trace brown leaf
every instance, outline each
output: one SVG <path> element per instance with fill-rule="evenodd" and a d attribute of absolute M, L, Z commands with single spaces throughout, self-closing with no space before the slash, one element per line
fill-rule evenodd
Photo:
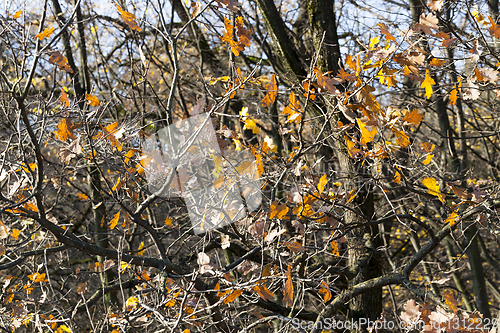
<path fill-rule="evenodd" d="M 291 262 L 288 266 L 287 271 L 285 275 L 286 277 L 285 288 L 282 303 L 283 301 L 283 305 L 287 307 L 291 307 L 293 304 L 293 284 L 291 274 L 292 263 L 291 265 Z"/>
<path fill-rule="evenodd" d="M 223 304 L 227 304 L 232 302 L 242 294 L 242 290 L 235 290 L 224 299 Z"/>
<path fill-rule="evenodd" d="M 439 29 L 438 24 L 437 26 L 438 21 L 437 17 L 433 14 L 431 13 L 427 14 L 427 17 L 423 12 L 420 17 L 419 22 L 416 26 L 416 28 L 422 30 L 425 34 L 429 35 L 433 34 L 432 33 L 431 29 Z"/>
<path fill-rule="evenodd" d="M 257 292 L 262 299 L 269 301 L 274 301 L 274 294 L 264 285 L 258 285 L 254 287 L 253 286 L 253 290 Z"/>
<path fill-rule="evenodd" d="M 267 92 L 261 103 L 263 107 L 267 107 L 274 103 L 275 100 L 277 95 L 277 87 L 276 78 L 274 74 L 273 74 L 270 79 L 270 83 L 265 86 L 265 88 Z"/>
<path fill-rule="evenodd" d="M 284 242 L 283 244 L 290 250 L 295 253 L 298 252 L 305 252 L 305 249 L 303 245 L 297 242 Z"/>
<path fill-rule="evenodd" d="M 442 8 L 443 4 L 443 0 L 432 0 L 426 5 L 433 11 L 440 11 Z"/>

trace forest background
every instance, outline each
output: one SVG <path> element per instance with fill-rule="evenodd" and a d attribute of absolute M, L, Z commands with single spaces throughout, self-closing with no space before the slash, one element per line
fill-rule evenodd
<path fill-rule="evenodd" d="M 1 283 L 0 330 L 7 332 L 247 332 L 328 331 L 324 323 L 370 320 L 362 329 L 377 332 L 376 323 L 397 323 L 396 331 L 495 331 L 500 301 L 499 270 L 499 93 L 500 33 L 498 1 L 428 1 L 286 0 L 139 1 L 45 0 L 35 4 L 6 0 L 0 14 L 0 278 Z M 181 169 L 156 168 L 143 144 L 162 129 L 198 115 L 209 116 L 221 150 L 246 153 L 256 171 L 257 190 L 263 199 L 255 211 L 248 209 L 243 217 L 218 207 L 226 226 L 201 233 L 195 232 L 185 197 L 164 197 L 150 185 L 152 169 L 164 173 L 164 186 L 174 186 Z M 187 162 L 181 167 L 191 170 L 218 191 L 221 204 L 228 198 L 220 193 L 236 184 L 229 171 L 246 169 L 211 151 L 204 163 Z M 183 151 L 193 154 L 198 133 L 184 140 Z M 182 186 L 196 181 L 184 178 Z"/>

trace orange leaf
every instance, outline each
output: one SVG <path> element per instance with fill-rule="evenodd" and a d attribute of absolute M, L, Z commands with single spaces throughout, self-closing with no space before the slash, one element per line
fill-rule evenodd
<path fill-rule="evenodd" d="M 328 285 L 324 280 L 321 283 L 321 288 L 319 291 L 319 293 L 323 295 L 324 300 L 325 304 L 327 302 L 331 299 L 332 295 Z"/>
<path fill-rule="evenodd" d="M 17 19 L 21 16 L 22 12 L 20 9 L 18 12 L 17 10 L 17 12 L 13 14 L 13 19 Z"/>
<path fill-rule="evenodd" d="M 71 106 L 69 101 L 68 96 L 64 89 L 61 89 L 61 97 L 60 95 L 59 100 L 67 107 Z"/>
<path fill-rule="evenodd" d="M 120 214 L 120 211 L 118 211 L 114 216 L 112 220 L 110 221 L 109 226 L 110 230 L 114 229 L 116 226 L 118 222 Z"/>
<path fill-rule="evenodd" d="M 270 83 L 265 86 L 265 88 L 267 91 L 267 93 L 261 102 L 263 107 L 267 107 L 275 102 L 275 101 L 277 94 L 277 85 L 275 76 L 274 73 L 271 77 L 271 79 Z"/>
<path fill-rule="evenodd" d="M 299 101 L 297 100 L 294 92 L 291 92 L 289 99 L 289 103 L 281 113 L 288 116 L 286 123 L 291 123 L 295 122 L 295 123 L 299 124 L 301 120 L 301 114 L 300 109 L 301 109 Z"/>
<path fill-rule="evenodd" d="M 284 291 L 283 299 L 282 301 L 284 306 L 291 307 L 293 304 L 293 284 L 292 280 L 291 273 L 292 264 L 290 263 L 288 266 L 286 274 L 285 290 Z"/>
<path fill-rule="evenodd" d="M 223 304 L 227 304 L 232 302 L 238 297 L 242 294 L 242 290 L 236 290 L 231 293 L 224 299 Z"/>
<path fill-rule="evenodd" d="M 445 221 L 445 224 L 449 223 L 451 227 L 452 226 L 456 223 L 456 222 L 459 217 L 456 211 L 455 211 L 451 213 Z"/>
<path fill-rule="evenodd" d="M 37 37 L 40 41 L 51 36 L 55 28 L 53 27 L 49 28 L 46 28 L 43 32 L 39 33 L 35 36 L 36 39 Z"/>
<path fill-rule="evenodd" d="M 172 219 L 170 218 L 166 218 L 164 222 L 164 224 L 169 226 L 171 227 L 173 226 L 172 221 Z"/>
<path fill-rule="evenodd" d="M 258 285 L 254 287 L 253 286 L 253 290 L 257 292 L 262 299 L 270 301 L 274 301 L 274 294 L 264 285 Z"/>
<path fill-rule="evenodd" d="M 117 6 L 117 9 L 121 15 L 122 18 L 129 27 L 133 30 L 141 31 L 141 29 L 135 20 L 136 19 L 135 15 L 126 11 L 122 10 L 122 9 L 118 4 L 114 4 Z"/>
<path fill-rule="evenodd" d="M 120 190 L 121 186 L 121 177 L 119 177 L 116 182 L 114 186 L 112 187 L 112 191 L 114 192 Z"/>
<path fill-rule="evenodd" d="M 63 141 L 68 139 L 72 139 L 75 140 L 76 138 L 73 132 L 74 126 L 71 119 L 69 118 L 63 118 L 59 123 L 57 126 L 57 131 L 54 131 L 55 137 L 55 138 L 60 140 Z"/>
<path fill-rule="evenodd" d="M 17 229 L 13 229 L 12 232 L 11 236 L 17 241 L 19 237 L 20 233 L 21 232 Z"/>
<path fill-rule="evenodd" d="M 278 205 L 276 201 L 274 201 L 271 205 L 270 209 L 269 218 L 272 219 L 276 217 L 279 219 L 283 219 L 286 215 L 288 213 L 289 209 L 286 204 L 284 204 Z"/>
<path fill-rule="evenodd" d="M 357 118 L 357 122 L 360 128 L 362 136 L 361 138 L 361 142 L 364 146 L 365 145 L 373 140 L 378 131 L 375 125 L 371 131 L 368 130 L 366 126 L 367 126 L 361 119 Z"/>
<path fill-rule="evenodd" d="M 446 62 L 446 61 L 441 59 L 435 58 L 433 58 L 430 63 L 430 65 L 438 67 L 443 66 Z"/>
<path fill-rule="evenodd" d="M 89 94 L 85 94 L 85 98 L 88 102 L 89 105 L 94 106 L 99 106 L 100 104 L 100 103 L 96 96 Z"/>
<path fill-rule="evenodd" d="M 408 112 L 406 113 L 403 118 L 403 122 L 413 125 L 417 125 L 422 121 L 424 116 L 423 114 L 419 114 L 417 109 L 412 110 L 414 111 Z"/>
<path fill-rule="evenodd" d="M 432 159 L 434 156 L 434 154 L 431 154 L 427 155 L 426 159 L 422 162 L 424 165 L 428 165 L 432 160 Z"/>
<path fill-rule="evenodd" d="M 458 96 L 457 97 L 458 92 L 456 88 L 456 87 L 450 92 L 449 101 L 450 99 L 450 104 L 452 105 L 456 105 L 457 100 Z"/>
<path fill-rule="evenodd" d="M 88 198 L 89 197 L 85 194 L 77 193 L 78 198 L 81 200 L 87 200 Z"/>
<path fill-rule="evenodd" d="M 455 313 L 457 313 L 458 309 L 458 301 L 454 299 L 454 296 L 452 292 L 448 290 L 447 290 L 443 296 L 445 302 L 451 310 Z"/>

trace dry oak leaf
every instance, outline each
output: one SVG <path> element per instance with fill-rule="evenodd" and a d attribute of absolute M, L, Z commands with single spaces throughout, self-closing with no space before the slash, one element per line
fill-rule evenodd
<path fill-rule="evenodd" d="M 422 121 L 424 116 L 423 114 L 419 114 L 417 109 L 412 110 L 414 111 L 408 112 L 406 113 L 402 119 L 405 124 L 413 125 L 413 126 L 417 125 Z"/>
<path fill-rule="evenodd" d="M 416 26 L 416 29 L 418 29 L 422 30 L 425 34 L 429 35 L 433 34 L 432 33 L 431 29 L 437 29 L 439 28 L 437 24 L 438 20 L 436 16 L 435 15 L 431 13 L 427 14 L 427 17 L 423 12 L 420 17 L 419 22 Z"/>
<path fill-rule="evenodd" d="M 319 291 L 319 293 L 323 295 L 324 301 L 326 303 L 331 299 L 332 295 L 332 294 L 327 283 L 323 280 L 321 283 L 321 288 Z"/>
<path fill-rule="evenodd" d="M 61 97 L 60 95 L 59 99 L 67 108 L 68 106 L 69 108 L 70 104 L 67 93 L 66 92 L 64 89 L 61 89 Z"/>
<path fill-rule="evenodd" d="M 242 294 L 242 290 L 236 290 L 232 292 L 223 300 L 223 304 L 227 304 L 232 302 Z"/>
<path fill-rule="evenodd" d="M 237 12 L 241 6 L 241 2 L 240 4 L 237 0 L 215 0 L 218 2 L 219 6 L 226 5 L 228 10 L 232 11 L 233 12 Z"/>
<path fill-rule="evenodd" d="M 37 37 L 40 41 L 51 36 L 54 31 L 55 28 L 53 27 L 49 28 L 47 28 L 42 32 L 38 33 L 35 37 L 36 39 Z"/>
<path fill-rule="evenodd" d="M 297 242 L 284 242 L 283 245 L 284 245 L 290 250 L 295 253 L 300 252 L 305 252 L 305 247 L 301 244 Z"/>
<path fill-rule="evenodd" d="M 394 36 L 388 31 L 388 26 L 383 23 L 378 23 L 378 25 L 380 32 L 384 35 L 387 40 L 391 40 L 395 42 L 397 42 Z"/>
<path fill-rule="evenodd" d="M 53 51 L 50 56 L 49 59 L 49 63 L 54 64 L 55 64 L 62 70 L 69 73 L 73 73 L 73 71 L 69 65 L 68 62 L 67 58 L 62 55 L 59 51 Z"/>
<path fill-rule="evenodd" d="M 491 17 L 492 16 L 488 16 L 489 19 L 491 23 L 491 27 L 489 29 L 490 34 L 495 37 L 498 38 L 500 38 L 500 26 L 495 23 Z"/>
<path fill-rule="evenodd" d="M 443 0 L 432 0 L 427 4 L 430 10 L 431 9 L 433 11 L 440 11 L 442 8 L 443 4 Z"/>
<path fill-rule="evenodd" d="M 400 316 L 402 320 L 408 323 L 416 322 L 420 317 L 421 314 L 420 307 L 413 299 L 409 299 L 404 305 L 404 312 L 402 311 Z"/>
<path fill-rule="evenodd" d="M 366 146 L 367 143 L 372 142 L 375 136 L 378 132 L 377 127 L 373 126 L 372 130 L 368 130 L 367 127 L 366 123 L 365 123 L 359 118 L 357 118 L 357 122 L 361 131 L 361 144 L 365 146 Z"/>
<path fill-rule="evenodd" d="M 271 77 L 270 82 L 264 88 L 268 91 L 267 92 L 261 103 L 263 107 L 267 107 L 275 102 L 275 101 L 277 94 L 277 87 L 276 78 L 274 74 Z"/>
<path fill-rule="evenodd" d="M 253 288 L 254 292 L 255 290 L 261 298 L 268 301 L 274 301 L 274 295 L 266 286 L 262 284 L 263 285 L 258 285 L 254 287 Z"/>
<path fill-rule="evenodd" d="M 141 29 L 135 20 L 136 19 L 135 15 L 126 11 L 122 10 L 122 8 L 117 4 L 115 4 L 117 8 L 117 9 L 121 15 L 122 18 L 129 27 L 133 30 L 141 31 Z"/>
<path fill-rule="evenodd" d="M 292 266 L 291 262 L 288 266 L 287 271 L 285 275 L 286 277 L 285 288 L 282 301 L 284 306 L 289 307 L 293 306 L 293 283 L 291 275 L 291 270 Z"/>
<path fill-rule="evenodd" d="M 281 219 L 283 219 L 286 215 L 288 213 L 289 209 L 286 204 L 282 204 L 278 205 L 277 201 L 272 202 L 270 209 L 269 218 L 270 219 L 276 218 Z"/>
<path fill-rule="evenodd" d="M 72 139 L 75 140 L 76 138 L 73 132 L 73 130 L 75 127 L 72 122 L 73 121 L 69 118 L 63 118 L 61 120 L 57 126 L 57 130 L 55 132 L 54 130 L 55 138 L 60 140 L 63 141 L 68 139 Z"/>
<path fill-rule="evenodd" d="M 91 94 L 85 94 L 85 99 L 86 99 L 88 104 L 92 106 L 99 106 L 100 104 L 100 103 L 96 96 L 95 96 Z"/>

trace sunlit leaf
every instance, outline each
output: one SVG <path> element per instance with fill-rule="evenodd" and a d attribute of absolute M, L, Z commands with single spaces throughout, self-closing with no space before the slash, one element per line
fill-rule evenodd
<path fill-rule="evenodd" d="M 435 85 L 435 81 L 431 78 L 429 74 L 429 70 L 426 70 L 426 73 L 425 78 L 421 85 L 421 88 L 425 88 L 425 95 L 428 100 L 431 96 L 433 92 L 432 85 Z"/>
<path fill-rule="evenodd" d="M 122 9 L 119 5 L 115 3 L 117 9 L 121 15 L 122 18 L 129 27 L 133 30 L 140 31 L 142 30 L 139 26 L 135 20 L 137 20 L 136 19 L 135 15 L 126 11 L 122 10 Z"/>
<path fill-rule="evenodd" d="M 17 12 L 13 14 L 13 19 L 17 19 L 21 16 L 22 12 L 20 9 L 18 12 L 17 10 Z"/>
<path fill-rule="evenodd" d="M 55 28 L 53 27 L 49 27 L 51 28 L 46 28 L 43 32 L 39 33 L 35 36 L 36 39 L 37 37 L 40 41 L 51 36 L 54 31 Z"/>
<path fill-rule="evenodd" d="M 423 114 L 419 114 L 417 109 L 414 109 L 414 110 L 405 114 L 402 120 L 404 123 L 409 124 L 414 126 L 417 125 L 423 120 L 424 116 Z"/>
<path fill-rule="evenodd" d="M 91 94 L 85 94 L 85 99 L 86 99 L 88 104 L 92 106 L 98 106 L 100 105 L 100 101 L 97 98 L 97 97 Z"/>
<path fill-rule="evenodd" d="M 122 211 L 118 211 L 114 216 L 112 220 L 109 222 L 109 226 L 110 230 L 113 230 L 116 226 L 118 222 L 120 216 L 120 212 Z"/>
<path fill-rule="evenodd" d="M 328 181 L 327 175 L 325 173 L 320 179 L 317 186 L 319 193 L 321 193 L 323 192 L 326 185 Z"/>
<path fill-rule="evenodd" d="M 327 283 L 323 280 L 321 283 L 321 287 L 319 291 L 320 294 L 323 295 L 324 302 L 326 303 L 331 299 L 332 295 L 332 294 Z"/>
<path fill-rule="evenodd" d="M 242 290 L 236 290 L 232 292 L 223 300 L 223 304 L 227 304 L 232 302 L 242 294 Z"/>
<path fill-rule="evenodd" d="M 283 219 L 286 215 L 288 213 L 289 209 L 286 204 L 282 204 L 278 205 L 278 204 L 275 200 L 271 205 L 270 209 L 269 218 L 270 219 L 276 218 L 281 219 Z"/>
<path fill-rule="evenodd" d="M 273 104 L 276 98 L 277 94 L 277 87 L 276 78 L 274 74 L 271 77 L 270 83 L 265 86 L 265 88 L 267 92 L 261 103 L 263 107 L 267 107 L 272 104 Z"/>
<path fill-rule="evenodd" d="M 253 288 L 254 292 L 255 290 L 261 298 L 268 301 L 274 301 L 274 295 L 266 286 L 262 284 L 263 285 L 258 285 L 254 287 Z"/>
<path fill-rule="evenodd" d="M 440 201 L 444 203 L 445 201 L 446 195 L 442 193 L 441 193 L 439 184 L 437 183 L 436 179 L 429 177 L 427 177 L 422 180 L 422 182 L 428 189 L 428 193 L 438 197 Z"/>
<path fill-rule="evenodd" d="M 359 118 L 357 118 L 357 122 L 360 128 L 361 132 L 361 142 L 364 146 L 365 145 L 373 140 L 375 136 L 378 132 L 376 127 L 374 125 L 372 129 L 373 130 L 368 130 L 367 127 L 366 123 L 365 123 Z"/>

